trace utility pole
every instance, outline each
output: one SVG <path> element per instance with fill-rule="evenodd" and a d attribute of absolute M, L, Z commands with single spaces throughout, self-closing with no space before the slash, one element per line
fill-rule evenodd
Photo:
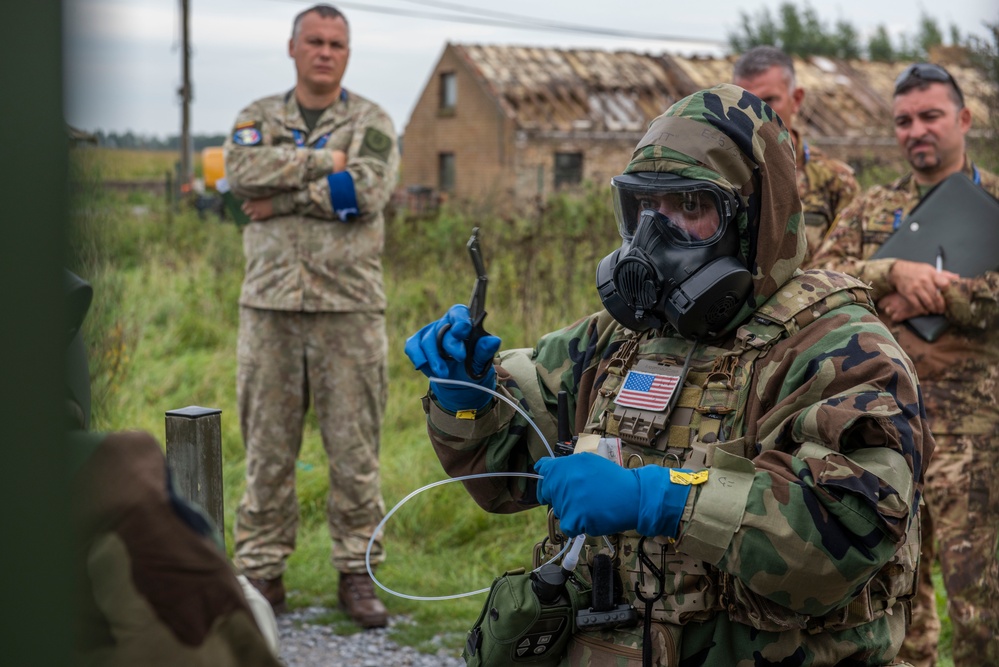
<path fill-rule="evenodd" d="M 180 0 L 181 4 L 182 48 L 182 84 L 178 91 L 181 98 L 182 114 L 180 142 L 181 158 L 178 185 L 182 189 L 193 181 L 192 140 L 190 132 L 190 105 L 192 98 L 192 90 L 190 76 L 189 12 L 189 0 Z"/>

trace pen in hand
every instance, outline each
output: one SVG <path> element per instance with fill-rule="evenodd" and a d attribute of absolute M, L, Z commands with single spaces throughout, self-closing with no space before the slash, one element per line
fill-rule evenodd
<path fill-rule="evenodd" d="M 944 265 L 944 251 L 942 246 L 938 246 L 936 257 L 936 264 L 935 262 L 936 271 L 939 272 L 943 271 Z"/>

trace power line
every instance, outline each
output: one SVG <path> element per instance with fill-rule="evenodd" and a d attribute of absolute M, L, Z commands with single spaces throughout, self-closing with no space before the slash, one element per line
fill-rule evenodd
<path fill-rule="evenodd" d="M 569 32 L 627 39 L 708 44 L 727 44 L 722 40 L 639 32 L 556 22 L 501 12 L 463 7 L 444 2 L 433 3 L 408 0 L 416 3 L 464 12 L 470 15 L 446 14 L 354 2 L 347 0 L 336 0 L 336 6 L 360 11 L 448 22 L 499 27 L 546 32 Z"/>
<path fill-rule="evenodd" d="M 489 16 L 512 22 L 527 28 L 536 29 L 547 29 L 571 32 L 658 41 L 676 41 L 726 43 L 720 40 L 692 38 L 614 29 L 559 22 L 474 7 L 467 7 L 454 3 L 437 0 L 402 0 L 415 4 L 457 11 L 475 16 Z"/>

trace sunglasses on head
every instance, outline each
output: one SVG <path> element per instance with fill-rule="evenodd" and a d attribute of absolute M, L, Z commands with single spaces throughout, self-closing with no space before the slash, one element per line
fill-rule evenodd
<path fill-rule="evenodd" d="M 963 94 L 955 79 L 941 66 L 930 63 L 918 63 L 909 66 L 899 74 L 895 81 L 895 95 L 898 95 L 900 90 L 908 88 L 907 84 L 914 80 L 920 81 L 948 83 L 955 89 L 963 107 L 964 100 Z"/>

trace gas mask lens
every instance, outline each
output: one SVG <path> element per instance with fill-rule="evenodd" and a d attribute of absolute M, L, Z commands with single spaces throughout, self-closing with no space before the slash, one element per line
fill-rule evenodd
<path fill-rule="evenodd" d="M 678 247 L 696 247 L 712 244 L 723 234 L 734 212 L 733 197 L 710 182 L 679 178 L 673 174 L 647 174 L 631 174 L 615 177 L 612 182 L 616 217 L 621 235 L 628 243 L 633 239 L 643 218 L 659 227 L 659 231 Z M 659 215 L 642 215 L 646 210 Z"/>

